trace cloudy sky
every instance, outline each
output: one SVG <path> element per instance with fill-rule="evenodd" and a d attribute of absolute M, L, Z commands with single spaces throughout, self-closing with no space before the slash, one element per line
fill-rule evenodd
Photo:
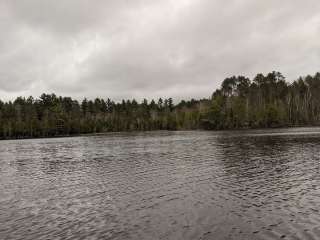
<path fill-rule="evenodd" d="M 163 96 L 178 99 L 196 97 L 209 97 L 225 77 L 232 75 L 246 75 L 250 77 L 259 72 L 265 73 L 274 70 L 281 71 L 290 81 L 301 75 L 312 74 L 320 70 L 320 0 L 270 0 L 266 1 L 256 0 L 90 0 L 0 0 L 0 99 L 11 99 L 17 96 L 38 96 L 43 92 L 71 96 L 81 99 L 85 96 L 92 98 L 96 96 L 118 100 L 122 98 L 149 98 Z"/>

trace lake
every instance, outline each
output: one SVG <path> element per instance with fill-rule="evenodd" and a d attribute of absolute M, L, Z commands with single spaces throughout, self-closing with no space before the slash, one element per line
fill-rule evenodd
<path fill-rule="evenodd" d="M 0 239 L 159 239 L 306 239 L 320 239 L 320 128 L 293 128 L 284 129 L 210 132 L 206 131 L 122 133 L 112 133 L 104 135 L 62 138 L 0 141 Z"/>

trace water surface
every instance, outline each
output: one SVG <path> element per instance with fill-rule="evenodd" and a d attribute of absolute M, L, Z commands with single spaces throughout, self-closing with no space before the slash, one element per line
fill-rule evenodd
<path fill-rule="evenodd" d="M 178 132 L 116 133 L 98 136 L 66 138 L 0 141 L 0 239 L 164 239 L 320 239 L 320 233 L 320 128 L 300 128 L 295 129 L 259 130 L 220 132 L 206 132 L 202 131 Z"/>

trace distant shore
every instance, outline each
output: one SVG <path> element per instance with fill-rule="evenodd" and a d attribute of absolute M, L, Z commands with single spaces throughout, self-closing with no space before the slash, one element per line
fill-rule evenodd
<path fill-rule="evenodd" d="M 109 131 L 96 133 L 92 133 L 70 134 L 56 135 L 50 136 L 46 136 L 28 137 L 6 138 L 0 138 L 0 141 L 11 140 L 20 140 L 41 139 L 46 139 L 63 138 L 84 137 L 97 136 L 101 136 L 109 134 L 132 133 L 136 133 L 157 132 L 172 132 L 193 131 L 197 131 L 218 132 L 226 132 L 237 131 L 258 130 L 262 130 L 283 129 L 304 128 L 313 128 L 320 127 L 320 125 L 296 125 L 294 126 L 281 126 L 277 127 L 259 128 L 242 128 L 213 130 L 197 129 L 190 129 L 168 130 L 153 130 L 139 131 L 135 130 L 131 131 Z"/>
<path fill-rule="evenodd" d="M 134 99 L 115 102 L 110 99 L 97 98 L 90 100 L 85 98 L 81 101 L 68 97 L 51 94 L 42 94 L 39 98 L 27 97 L 18 97 L 14 101 L 0 102 L 0 139 L 15 139 L 63 137 L 90 135 L 98 133 L 103 134 L 110 132 L 152 131 L 161 130 L 175 131 L 180 130 L 226 130 L 263 129 L 285 127 L 300 127 L 315 126 L 320 124 L 320 73 L 300 78 L 292 82 L 287 82 L 282 73 L 273 71 L 265 75 L 259 73 L 252 79 L 242 76 L 234 76 L 224 79 L 220 87 L 208 98 L 184 100 L 177 102 L 171 98 L 145 99 L 138 101 Z"/>

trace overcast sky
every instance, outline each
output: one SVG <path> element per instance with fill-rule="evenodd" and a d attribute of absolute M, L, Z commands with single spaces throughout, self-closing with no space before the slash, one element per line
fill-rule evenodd
<path fill-rule="evenodd" d="M 80 99 L 85 96 L 92 98 L 97 96 L 117 100 L 124 98 L 149 98 L 163 96 L 177 99 L 207 97 L 219 86 L 224 78 L 233 75 L 245 75 L 252 77 L 259 72 L 265 73 L 274 70 L 282 72 L 289 81 L 301 75 L 312 74 L 320 70 L 320 0 L 227 0 L 66 0 L 0 0 L 0 98 L 5 100 L 20 96 L 38 96 L 43 92 L 75 97 Z"/>

